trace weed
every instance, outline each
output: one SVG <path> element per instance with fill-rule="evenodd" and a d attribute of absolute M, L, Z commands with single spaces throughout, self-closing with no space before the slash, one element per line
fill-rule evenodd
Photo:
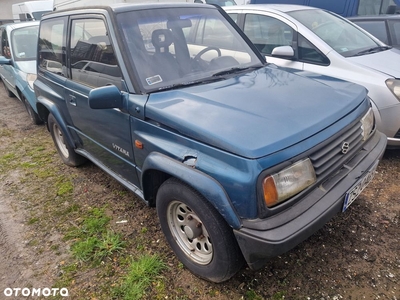
<path fill-rule="evenodd" d="M 286 292 L 285 292 L 281 291 L 283 292 L 279 292 L 275 293 L 272 297 L 271 300 L 281 300 L 285 299 L 285 296 Z"/>
<path fill-rule="evenodd" d="M 100 260 L 106 257 L 111 255 L 115 252 L 117 252 L 123 249 L 126 243 L 124 241 L 123 242 L 120 234 L 117 234 L 111 231 L 107 231 L 99 243 L 94 255 L 95 259 L 99 259 Z"/>
<path fill-rule="evenodd" d="M 88 212 L 88 214 L 83 221 L 81 228 L 74 228 L 70 235 L 78 240 L 71 246 L 73 256 L 82 261 L 92 261 L 96 263 L 118 251 L 122 250 L 125 245 L 125 241 L 122 241 L 121 235 L 115 233 L 110 230 L 107 230 L 107 226 L 111 218 L 105 216 L 104 209 L 94 208 Z"/>
<path fill-rule="evenodd" d="M 250 290 L 246 291 L 245 295 L 245 299 L 248 300 L 262 300 L 262 297 L 258 296 L 256 292 L 253 290 Z"/>
<path fill-rule="evenodd" d="M 29 225 L 31 225 L 39 221 L 39 218 L 37 217 L 33 217 L 29 219 L 28 224 Z"/>
<path fill-rule="evenodd" d="M 57 195 L 60 196 L 64 196 L 72 193 L 73 189 L 73 185 L 71 181 L 72 180 L 66 180 L 63 178 L 57 182 Z"/>
<path fill-rule="evenodd" d="M 129 271 L 122 284 L 118 287 L 113 290 L 113 296 L 119 299 L 124 299 L 129 300 L 134 299 L 138 299 L 142 298 L 145 294 L 146 289 L 152 284 L 160 274 L 166 267 L 163 261 L 157 256 L 144 255 L 136 261 L 132 261 L 132 262 L 129 268 Z"/>
<path fill-rule="evenodd" d="M 71 248 L 73 255 L 78 259 L 82 261 L 87 261 L 93 258 L 93 254 L 95 253 L 95 249 L 97 248 L 99 243 L 99 239 L 96 237 L 90 236 L 92 237 L 88 237 L 82 241 L 79 241 L 73 244 Z"/>

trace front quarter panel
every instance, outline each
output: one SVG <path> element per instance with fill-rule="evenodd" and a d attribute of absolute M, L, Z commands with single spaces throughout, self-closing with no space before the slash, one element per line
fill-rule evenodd
<path fill-rule="evenodd" d="M 139 177 L 142 178 L 142 186 L 146 186 L 143 180 L 149 170 L 161 170 L 167 174 L 178 178 L 192 186 L 211 198 L 207 198 L 227 220 L 231 226 L 237 226 L 236 214 L 241 218 L 255 218 L 258 212 L 257 208 L 256 183 L 257 177 L 261 170 L 257 160 L 246 159 L 214 148 L 180 135 L 166 128 L 137 119 L 132 119 L 132 141 L 140 141 L 143 145 L 143 149 L 134 148 L 135 157 L 137 164 Z M 149 163 L 148 159 L 152 156 L 154 152 L 170 159 L 156 168 L 154 162 Z M 207 190 L 211 186 L 216 187 L 218 197 L 211 196 L 213 192 Z M 144 194 L 146 199 L 148 195 L 145 189 Z M 200 180 L 199 173 L 203 176 Z M 197 171 L 195 174 L 189 171 Z M 202 182 L 207 184 L 203 186 Z"/>

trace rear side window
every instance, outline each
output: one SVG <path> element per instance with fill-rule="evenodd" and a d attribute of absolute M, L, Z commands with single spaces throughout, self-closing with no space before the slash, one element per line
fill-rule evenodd
<path fill-rule="evenodd" d="M 66 76 L 66 24 L 67 18 L 59 18 L 57 19 L 51 19 L 42 21 L 41 23 L 39 36 L 38 49 L 39 54 L 38 59 L 39 69 L 48 71 L 59 75 Z"/>
<path fill-rule="evenodd" d="M 71 29 L 70 51 L 71 65 L 71 79 L 76 82 L 92 87 L 98 87 L 108 85 L 115 85 L 121 89 L 121 72 L 117 62 L 114 50 L 108 35 L 107 29 L 103 19 L 88 18 L 86 19 L 78 19 L 72 20 Z"/>

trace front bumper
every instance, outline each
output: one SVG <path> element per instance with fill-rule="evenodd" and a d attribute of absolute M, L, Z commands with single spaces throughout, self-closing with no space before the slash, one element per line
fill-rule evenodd
<path fill-rule="evenodd" d="M 373 166 L 376 161 L 381 159 L 385 151 L 387 140 L 385 135 L 377 131 L 374 135 L 363 147 L 362 151 L 368 152 L 366 154 L 355 157 L 350 164 L 346 164 L 342 169 L 346 169 L 343 176 L 338 179 L 339 172 L 316 188 L 293 207 L 279 213 L 279 216 L 273 216 L 289 220 L 275 227 L 271 226 L 271 220 L 268 218 L 261 220 L 247 220 L 243 223 L 243 227 L 233 231 L 244 256 L 250 268 L 254 270 L 258 269 L 264 266 L 267 261 L 272 258 L 288 251 L 306 239 L 326 224 L 333 216 L 342 211 L 345 194 L 360 178 L 367 171 Z M 291 218 L 294 212 L 290 210 L 297 210 L 296 217 Z M 254 221 L 254 226 L 249 224 Z M 349 172 L 347 168 L 351 168 Z M 313 203 L 310 207 L 309 203 Z"/>

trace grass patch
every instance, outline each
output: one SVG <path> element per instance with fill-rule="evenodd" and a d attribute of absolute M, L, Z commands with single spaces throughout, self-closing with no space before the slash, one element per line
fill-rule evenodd
<path fill-rule="evenodd" d="M 71 248 L 73 255 L 78 259 L 82 261 L 92 261 L 96 263 L 111 255 L 115 252 L 117 252 L 123 249 L 126 243 L 122 240 L 120 235 L 115 233 L 111 231 L 108 231 L 100 238 L 96 236 L 91 236 L 84 238 L 84 239 L 73 244 Z"/>
<path fill-rule="evenodd" d="M 138 257 L 144 253 L 148 253 L 152 240 L 148 237 L 149 229 L 143 224 L 137 228 L 138 235 L 124 239 L 123 235 L 117 231 L 120 227 L 125 229 L 125 234 L 129 233 L 124 225 L 117 225 L 115 231 L 111 227 L 111 218 L 105 213 L 107 206 L 97 207 L 103 205 L 93 201 L 85 201 L 91 196 L 73 188 L 75 183 L 85 179 L 85 171 L 64 166 L 57 154 L 49 133 L 42 127 L 36 127 L 25 137 L 9 144 L 0 151 L 0 179 L 9 181 L 5 186 L 6 192 L 23 201 L 31 214 L 26 221 L 31 232 L 36 232 L 35 236 L 30 238 L 28 243 L 33 253 L 39 254 L 46 249 L 57 255 L 63 255 L 57 265 L 58 276 L 52 287 L 68 288 L 73 299 L 97 299 L 101 300 L 118 299 L 137 299 L 146 294 L 155 299 L 164 299 L 169 287 L 164 278 L 159 275 L 165 267 L 161 257 L 145 255 L 132 262 L 132 257 Z M 130 192 L 122 188 L 112 188 L 109 193 L 119 198 L 130 197 Z M 62 236 L 61 243 L 56 239 L 44 247 L 42 242 L 53 234 Z M 127 211 L 134 208 L 133 204 L 125 199 L 118 199 L 126 202 L 124 209 Z M 3 132 L 3 136 L 8 136 L 8 132 Z M 54 299 L 62 299 L 59 295 Z M 9 135 L 14 136 L 14 131 Z"/>
<path fill-rule="evenodd" d="M 60 178 L 60 179 L 57 183 L 57 195 L 59 196 L 63 196 L 71 194 L 73 190 L 73 185 L 71 181 L 64 178 Z"/>
<path fill-rule="evenodd" d="M 124 248 L 125 244 L 120 234 L 115 233 L 107 228 L 110 218 L 105 215 L 104 208 L 92 208 L 82 222 L 81 227 L 77 228 L 75 226 L 68 237 L 76 239 L 71 248 L 74 257 L 82 261 L 92 261 L 97 263 L 106 257 L 111 256 L 114 252 L 118 252 Z"/>
<path fill-rule="evenodd" d="M 123 283 L 118 287 L 113 290 L 113 296 L 117 299 L 124 299 L 128 300 L 135 299 L 141 299 L 145 294 L 146 289 L 150 286 L 159 278 L 160 274 L 166 267 L 162 260 L 156 255 L 143 255 L 137 260 L 131 262 L 128 273 L 124 279 Z"/>
<path fill-rule="evenodd" d="M 29 219 L 28 224 L 29 225 L 31 225 L 38 222 L 39 220 L 39 218 L 37 217 L 33 217 Z"/>

